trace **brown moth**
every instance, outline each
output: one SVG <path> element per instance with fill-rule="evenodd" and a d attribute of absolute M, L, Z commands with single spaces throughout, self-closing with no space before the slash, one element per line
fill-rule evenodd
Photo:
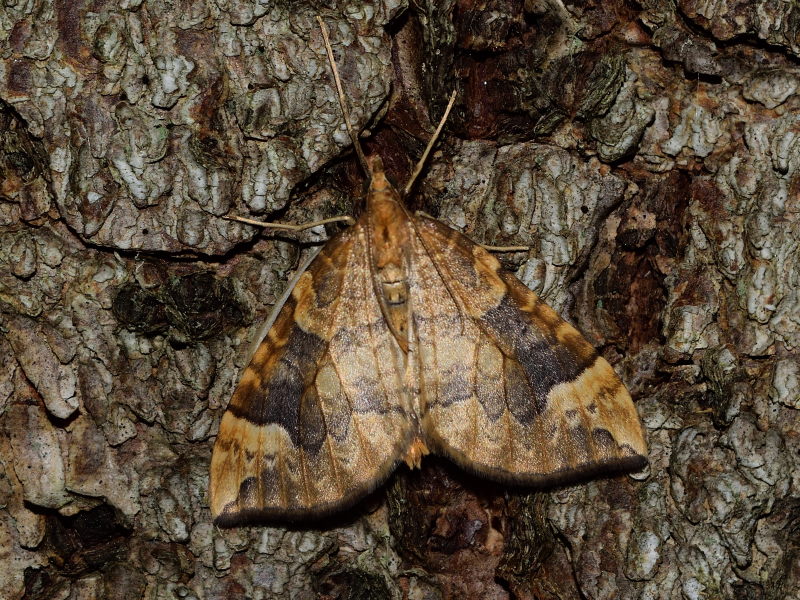
<path fill-rule="evenodd" d="M 366 158 L 370 179 L 365 211 L 354 224 L 331 239 L 297 281 L 245 370 L 221 422 L 212 457 L 210 477 L 210 509 L 217 525 L 232 526 L 277 519 L 294 520 L 325 515 L 351 505 L 381 484 L 402 461 L 415 468 L 429 451 L 448 458 L 464 469 L 501 482 L 539 486 L 579 480 L 594 474 L 638 470 L 646 464 L 644 435 L 630 395 L 608 362 L 572 327 L 510 273 L 504 272 L 496 258 L 461 234 L 431 217 L 409 213 L 396 189 L 387 180 L 379 157 Z"/>

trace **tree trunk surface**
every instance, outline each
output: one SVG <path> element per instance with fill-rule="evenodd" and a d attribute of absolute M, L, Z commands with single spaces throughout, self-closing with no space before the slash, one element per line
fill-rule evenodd
<path fill-rule="evenodd" d="M 799 599 L 800 586 L 800 7 L 795 1 L 565 0 L 250 2 L 243 0 L 17 0 L 0 6 L 0 306 L 0 599 L 507 599 Z M 337 229 L 276 233 L 225 220 L 226 214 L 296 223 L 361 211 L 364 182 L 344 128 L 317 22 L 318 12 L 327 22 L 353 120 L 396 181 L 405 181 L 455 89 L 456 107 L 410 203 L 484 244 L 531 247 L 499 256 L 506 266 L 582 332 L 617 369 L 633 396 L 648 437 L 649 466 L 645 471 L 556 489 L 533 490 L 488 483 L 430 456 L 419 472 L 403 468 L 357 507 L 320 524 L 217 529 L 208 510 L 208 468 L 214 437 L 254 336 L 304 255 Z"/>

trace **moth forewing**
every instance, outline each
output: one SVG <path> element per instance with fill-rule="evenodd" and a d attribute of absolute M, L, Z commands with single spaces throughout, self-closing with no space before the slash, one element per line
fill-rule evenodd
<path fill-rule="evenodd" d="M 404 355 L 388 327 L 373 290 L 362 221 L 330 240 L 298 281 L 244 372 L 222 421 L 212 457 L 210 488 L 211 509 L 217 523 L 227 526 L 278 519 L 298 520 L 337 511 L 371 491 L 390 474 L 415 437 L 413 421 L 406 412 Z"/>
<path fill-rule="evenodd" d="M 415 281 L 410 295 L 414 306 L 427 307 L 416 321 L 420 351 L 420 377 L 428 408 L 424 423 L 431 447 L 469 469 L 500 480 L 539 484 L 582 478 L 592 472 L 642 468 L 646 451 L 641 425 L 627 390 L 609 365 L 579 333 L 508 272 L 502 272 L 498 260 L 460 234 L 433 219 L 416 218 Z M 466 329 L 453 328 L 453 313 L 460 313 Z"/>

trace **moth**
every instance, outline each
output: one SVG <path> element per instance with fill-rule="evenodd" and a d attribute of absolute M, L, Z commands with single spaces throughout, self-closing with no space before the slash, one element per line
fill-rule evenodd
<path fill-rule="evenodd" d="M 499 263 L 487 250 L 434 218 L 409 212 L 400 193 L 387 180 L 379 156 L 365 158 L 349 120 L 326 29 L 320 21 L 345 120 L 370 179 L 365 211 L 351 226 L 329 240 L 306 270 L 301 272 L 243 374 L 222 419 L 212 455 L 210 475 L 210 504 L 215 523 L 221 526 L 319 517 L 350 506 L 381 484 L 401 462 L 416 468 L 427 453 L 445 456 L 464 469 L 499 482 L 539 486 L 569 482 L 600 473 L 639 470 L 646 464 L 644 434 L 630 395 L 608 362 L 573 328 Z M 446 112 L 413 177 L 403 189 L 406 194 L 445 120 Z"/>

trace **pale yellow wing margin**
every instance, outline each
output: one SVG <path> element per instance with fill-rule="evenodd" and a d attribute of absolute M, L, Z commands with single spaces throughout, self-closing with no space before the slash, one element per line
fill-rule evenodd
<path fill-rule="evenodd" d="M 363 225 L 358 223 L 329 242 L 299 280 L 264 341 L 260 344 L 243 376 L 222 419 L 211 462 L 210 483 L 211 511 L 217 525 L 232 526 L 278 519 L 293 520 L 323 516 L 354 503 L 389 476 L 410 442 L 411 421 L 401 407 L 403 356 L 386 325 L 372 290 Z"/>
<path fill-rule="evenodd" d="M 414 264 L 411 294 L 418 344 L 421 395 L 427 406 L 423 426 L 431 450 L 447 456 L 464 468 L 496 480 L 533 485 L 547 485 L 583 479 L 593 474 L 637 470 L 646 464 L 646 448 L 642 428 L 629 393 L 611 367 L 581 335 L 512 275 L 501 271 L 500 263 L 481 247 L 432 218 L 413 217 L 417 235 L 413 248 Z"/>

